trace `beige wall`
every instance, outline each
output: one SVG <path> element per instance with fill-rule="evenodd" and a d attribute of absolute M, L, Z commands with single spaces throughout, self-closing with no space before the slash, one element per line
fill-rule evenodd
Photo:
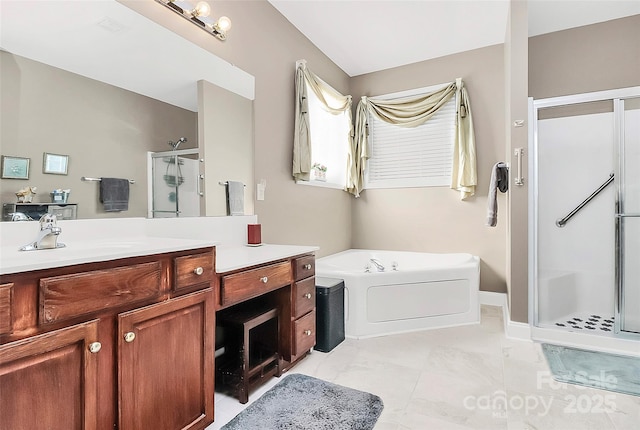
<path fill-rule="evenodd" d="M 633 16 L 529 38 L 529 96 L 536 99 L 603 90 L 630 87 L 640 85 L 640 15 Z"/>
<path fill-rule="evenodd" d="M 256 77 L 255 120 L 255 180 L 265 179 L 267 186 L 264 201 L 257 201 L 255 208 L 262 227 L 263 240 L 269 243 L 320 245 L 319 257 L 351 248 L 351 215 L 350 196 L 342 191 L 294 184 L 292 177 L 292 155 L 294 120 L 294 76 L 296 59 L 306 59 L 308 67 L 337 89 L 347 93 L 349 80 L 348 76 L 326 57 L 266 1 L 245 2 L 220 2 L 219 10 L 227 10 L 234 21 L 234 39 L 228 41 L 238 45 L 228 44 L 231 61 Z"/>
<path fill-rule="evenodd" d="M 5 202 L 16 202 L 15 192 L 28 185 L 39 188 L 34 202 L 51 202 L 49 194 L 54 188 L 71 189 L 69 203 L 78 203 L 78 218 L 129 217 L 145 217 L 147 213 L 147 151 L 165 151 L 170 149 L 166 142 L 184 136 L 189 142 L 179 149 L 196 147 L 197 119 L 196 113 L 40 63 L 1 51 L 0 55 L 1 79 L 0 141 L 2 154 L 30 158 L 30 180 L 0 179 L 0 201 Z M 105 213 L 99 199 L 99 183 L 81 181 L 81 176 L 98 177 L 121 177 L 136 180 L 130 187 L 129 211 Z M 43 151 L 69 156 L 68 175 L 42 174 Z"/>
<path fill-rule="evenodd" d="M 506 215 L 505 196 L 499 192 L 498 226 L 494 228 L 485 226 L 488 190 L 492 167 L 496 162 L 504 160 L 505 149 L 504 128 L 504 74 L 502 45 L 498 45 L 351 78 L 351 91 L 355 104 L 363 95 L 372 96 L 449 82 L 460 76 L 468 89 L 475 128 L 478 174 L 478 185 L 475 196 L 462 202 L 458 193 L 446 187 L 365 190 L 360 198 L 353 201 L 353 247 L 360 248 L 403 250 L 430 252 L 466 252 L 481 256 L 481 290 L 505 292 L 505 263 Z"/>
<path fill-rule="evenodd" d="M 253 159 L 253 101 L 245 98 L 206 81 L 199 81 L 198 86 L 198 125 L 200 154 L 206 161 L 204 167 L 206 206 L 205 215 L 222 216 L 227 215 L 226 188 L 219 182 L 238 181 L 245 184 L 244 201 L 245 214 L 250 215 L 254 214 Z"/>
<path fill-rule="evenodd" d="M 528 31 L 527 2 L 512 0 L 510 7 L 504 47 L 505 57 L 505 104 L 507 108 L 504 122 L 506 141 L 507 139 L 505 159 L 511 161 L 510 178 L 510 191 L 507 198 L 507 217 L 508 225 L 506 247 L 506 262 L 510 320 L 524 323 L 528 322 L 528 198 L 530 179 L 527 168 L 528 156 L 528 106 L 527 102 L 528 70 Z M 522 175 L 525 185 L 519 186 L 514 183 L 517 175 L 517 160 L 514 151 L 521 148 L 524 152 L 522 158 Z M 524 120 L 524 127 L 515 127 L 514 121 Z"/>

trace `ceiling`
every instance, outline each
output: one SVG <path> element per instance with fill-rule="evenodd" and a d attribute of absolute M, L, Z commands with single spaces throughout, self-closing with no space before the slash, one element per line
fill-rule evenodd
<path fill-rule="evenodd" d="M 483 47 L 504 43 L 509 6 L 509 1 L 505 0 L 267 0 L 331 60 L 350 76 L 355 76 Z M 529 0 L 528 8 L 529 20 L 529 36 L 533 36 L 637 14 L 640 14 L 640 0 Z"/>

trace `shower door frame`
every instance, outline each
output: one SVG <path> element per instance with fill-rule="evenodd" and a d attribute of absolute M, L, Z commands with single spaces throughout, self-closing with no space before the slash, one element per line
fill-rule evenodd
<path fill-rule="evenodd" d="M 637 342 L 640 338 L 640 334 L 620 330 L 622 302 L 621 268 L 619 219 L 618 212 L 620 193 L 618 182 L 616 181 L 615 204 L 616 227 L 615 236 L 615 255 L 614 308 L 615 322 L 614 329 L 615 337 L 610 337 L 587 333 L 578 333 L 552 327 L 540 327 L 538 319 L 539 312 L 538 295 L 538 195 L 538 113 L 540 109 L 609 100 L 613 101 L 614 145 L 614 172 L 616 178 L 621 178 L 622 158 L 619 153 L 623 123 L 620 119 L 622 104 L 620 100 L 640 97 L 640 86 L 534 100 L 529 98 L 529 157 L 528 165 L 531 179 L 528 198 L 529 210 L 528 235 L 529 251 L 528 256 L 529 274 L 528 278 L 529 286 L 529 323 L 532 340 L 548 340 L 552 338 L 561 343 L 576 346 L 588 346 L 592 349 L 609 349 L 637 353 Z M 593 338 L 602 338 L 602 348 L 592 343 Z"/>
<path fill-rule="evenodd" d="M 154 218 L 154 212 L 175 213 L 178 219 L 180 216 L 180 212 L 177 208 L 176 211 L 154 211 L 153 180 L 153 159 L 165 157 L 176 157 L 188 155 L 197 155 L 200 163 L 204 161 L 200 156 L 200 152 L 198 148 L 194 148 L 190 149 L 177 150 L 157 152 L 147 152 L 147 179 L 149 184 L 147 192 L 148 204 L 148 218 Z M 199 171 L 196 185 L 197 189 L 197 194 L 200 198 L 199 207 L 202 212 L 203 203 L 202 198 L 204 197 L 203 186 L 204 175 Z M 179 199 L 176 202 L 176 208 L 178 207 Z"/>

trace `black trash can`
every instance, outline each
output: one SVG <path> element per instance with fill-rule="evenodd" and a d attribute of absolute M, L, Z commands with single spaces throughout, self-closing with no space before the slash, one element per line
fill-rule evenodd
<path fill-rule="evenodd" d="M 344 297 L 344 284 L 343 280 L 339 279 L 320 277 L 316 277 L 316 341 L 315 350 L 323 352 L 329 352 L 345 339 Z"/>

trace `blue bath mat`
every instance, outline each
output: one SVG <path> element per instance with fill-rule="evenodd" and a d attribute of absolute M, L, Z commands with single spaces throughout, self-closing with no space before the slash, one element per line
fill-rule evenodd
<path fill-rule="evenodd" d="M 542 349 L 554 379 L 558 381 L 587 386 L 631 395 L 640 396 L 640 358 L 571 348 L 547 344 L 542 344 Z"/>

